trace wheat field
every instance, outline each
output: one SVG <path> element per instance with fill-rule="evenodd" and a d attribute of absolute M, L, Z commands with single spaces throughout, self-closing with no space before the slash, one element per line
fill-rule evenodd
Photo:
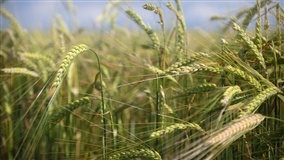
<path fill-rule="evenodd" d="M 161 160 L 202 160 L 206 159 L 227 160 L 248 160 L 252 159 L 277 160 L 284 160 L 284 16 L 284 9 L 280 2 L 271 0 L 256 0 L 254 5 L 249 8 L 241 9 L 232 17 L 228 18 L 212 16 L 211 21 L 226 21 L 222 29 L 212 32 L 187 30 L 182 4 L 179 0 L 162 2 L 166 8 L 162 8 L 154 3 L 146 1 L 142 8 L 153 15 L 153 21 L 158 21 L 158 29 L 148 25 L 138 13 L 131 8 L 120 10 L 129 17 L 129 22 L 140 28 L 134 31 L 117 27 L 114 23 L 112 28 L 98 32 L 94 31 L 74 32 L 69 30 L 66 24 L 60 16 L 56 17 L 50 30 L 46 32 L 27 32 L 10 12 L 1 7 L 1 15 L 9 21 L 11 28 L 1 29 L 0 72 L 1 83 L 0 110 L 0 159 L 15 160 L 22 159 L 26 160 L 35 159 L 52 160 L 71 159 L 93 160 L 97 159 L 110 160 L 146 159 Z M 165 9 L 173 15 L 173 26 L 166 26 L 168 19 L 164 15 Z M 110 1 L 109 5 L 115 8 L 114 2 Z M 107 16 L 102 19 L 113 18 Z M 47 39 L 48 34 L 51 38 Z"/>

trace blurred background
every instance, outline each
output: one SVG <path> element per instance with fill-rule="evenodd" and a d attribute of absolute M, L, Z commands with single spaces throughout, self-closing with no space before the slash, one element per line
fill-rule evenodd
<path fill-rule="evenodd" d="M 165 17 L 165 19 L 171 18 L 175 19 L 174 14 L 164 7 L 168 0 L 151 1 L 141 0 L 114 1 L 102 0 L 74 0 L 72 1 L 58 0 L 1 0 L 1 7 L 6 9 L 19 21 L 23 28 L 30 30 L 48 30 L 56 16 L 61 16 L 71 30 L 78 30 L 79 28 L 87 30 L 95 30 L 102 27 L 106 28 L 111 27 L 108 25 L 116 25 L 116 27 L 135 27 L 135 23 L 131 22 L 124 12 L 124 10 L 131 8 L 135 10 L 143 19 L 148 24 L 154 28 L 160 25 L 156 22 L 160 19 L 151 12 L 143 9 L 142 6 L 146 3 L 153 3 L 163 9 Z M 221 27 L 224 22 L 220 21 L 211 21 L 210 18 L 215 15 L 221 17 L 232 17 L 241 9 L 252 7 L 255 4 L 255 0 L 229 0 L 231 1 L 223 0 L 181 0 L 185 16 L 188 29 L 196 29 L 215 30 Z M 9 26 L 8 20 L 1 16 L 1 29 L 8 28 Z M 170 23 L 172 22 L 167 20 L 166 22 Z M 166 24 L 168 27 L 170 24 Z"/>

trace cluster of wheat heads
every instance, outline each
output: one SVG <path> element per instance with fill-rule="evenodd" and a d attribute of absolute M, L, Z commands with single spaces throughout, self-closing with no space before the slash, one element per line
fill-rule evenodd
<path fill-rule="evenodd" d="M 87 85 L 83 85 L 78 79 L 86 79 L 93 75 L 84 70 L 84 63 L 79 64 L 74 61 L 82 62 L 79 54 L 102 47 L 101 52 L 106 53 L 118 52 L 119 48 L 109 49 L 115 44 L 106 44 L 110 48 L 82 44 L 71 46 L 69 52 L 67 43 L 74 42 L 74 38 L 59 16 L 54 22 L 52 30 L 52 42 L 54 49 L 50 49 L 48 53 L 55 51 L 59 55 L 41 55 L 41 50 L 26 47 L 25 42 L 29 46 L 40 45 L 44 48 L 49 48 L 41 42 L 36 43 L 32 40 L 22 41 L 25 37 L 21 28 L 13 17 L 3 10 L 3 15 L 10 19 L 12 27 L 11 38 L 7 40 L 1 49 L 1 55 L 5 61 L 5 66 L 1 67 L 3 83 L 2 89 L 5 95 L 1 104 L 1 127 L 3 124 L 3 137 L 5 143 L 1 141 L 1 150 L 5 147 L 5 155 L 0 155 L 6 159 L 125 159 L 222 159 L 277 159 L 283 157 L 283 144 L 281 114 L 283 110 L 283 90 L 283 34 L 282 24 L 283 10 L 279 4 L 268 0 L 258 3 L 249 10 L 242 11 L 235 19 L 229 19 L 226 28 L 230 28 L 235 33 L 227 42 L 224 37 L 220 47 L 213 48 L 208 47 L 209 52 L 193 51 L 189 45 L 181 2 L 177 0 L 173 3 L 168 1 L 165 5 L 173 14 L 177 21 L 173 31 L 167 31 L 162 8 L 153 3 L 146 3 L 141 7 L 157 16 L 162 32 L 158 32 L 146 24 L 140 16 L 133 10 L 126 10 L 126 14 L 146 33 L 147 37 L 143 41 L 151 43 L 151 49 L 133 46 L 138 53 L 144 52 L 144 56 L 135 55 L 127 61 L 128 57 L 120 60 L 124 63 L 131 61 L 129 67 L 123 66 L 120 70 L 118 59 L 104 55 L 100 57 L 91 57 L 99 60 L 95 65 L 87 66 L 97 68 L 95 80 Z M 11 44 L 18 61 L 20 67 L 14 67 L 9 60 Z M 254 23 L 253 18 L 257 14 L 254 36 L 245 30 L 249 23 Z M 277 24 L 269 30 L 268 14 L 273 11 Z M 63 59 L 56 69 L 54 61 L 59 58 Z M 138 58 L 142 59 L 139 68 L 135 66 Z M 266 26 L 262 29 L 261 21 L 265 22 Z M 14 93 L 13 98 L 8 98 L 10 93 Z M 152 57 L 151 61 L 142 56 Z M 27 99 L 30 95 L 35 96 L 31 99 Z M 129 41 L 137 41 L 132 37 Z M 75 73 L 79 70 L 80 74 Z"/>
<path fill-rule="evenodd" d="M 262 28 L 261 21 L 263 20 L 268 24 L 267 11 L 268 4 L 274 10 L 276 19 L 280 21 L 279 16 L 283 14 L 283 8 L 281 11 L 279 4 L 271 1 L 257 1 L 256 5 L 252 7 L 250 11 L 242 11 L 237 18 L 241 19 L 244 15 L 243 26 L 238 26 L 238 19 L 230 19 L 227 27 L 231 28 L 236 32 L 235 43 L 240 46 L 236 47 L 232 46 L 224 40 L 222 44 L 220 52 L 216 51 L 208 53 L 193 53 L 187 52 L 188 58 L 180 58 L 180 45 L 187 39 L 179 40 L 181 36 L 177 36 L 176 51 L 179 51 L 176 55 L 181 61 L 174 63 L 167 68 L 162 65 L 158 68 L 151 65 L 147 65 L 150 71 L 157 73 L 159 77 L 164 78 L 166 81 L 157 81 L 157 96 L 156 111 L 160 113 L 156 118 L 156 122 L 160 123 L 156 125 L 157 131 L 152 133 L 150 137 L 157 137 L 162 136 L 156 142 L 156 148 L 163 156 L 164 158 L 173 156 L 169 154 L 180 153 L 181 159 L 201 159 L 205 158 L 210 159 L 215 157 L 225 149 L 232 154 L 234 147 L 228 149 L 230 144 L 258 125 L 264 120 L 264 116 L 254 113 L 258 112 L 281 119 L 281 106 L 283 99 L 283 92 L 281 89 L 283 70 L 279 69 L 279 65 L 283 66 L 281 48 L 283 51 L 283 30 L 279 21 L 276 27 L 274 40 L 266 40 L 269 26 Z M 173 109 L 175 114 L 165 111 L 167 106 L 172 106 L 164 97 L 172 95 L 161 93 L 169 81 L 177 83 L 183 87 L 179 94 L 173 98 L 188 97 L 185 102 L 190 104 L 188 108 L 176 107 Z M 185 127 L 179 123 L 171 125 L 165 125 L 170 119 L 183 120 L 197 122 L 205 130 L 214 127 L 216 131 L 206 134 L 199 139 L 196 132 L 182 132 L 183 135 L 175 134 L 167 135 L 167 134 Z M 157 44 L 153 40 L 154 33 L 142 25 L 142 19 L 132 11 L 129 16 L 147 33 L 152 40 L 155 49 L 163 56 L 162 50 L 169 49 L 164 44 L 160 44 L 160 48 L 157 49 Z M 273 142 L 274 149 L 264 151 L 264 157 L 269 157 L 272 152 L 280 157 L 283 153 L 283 149 L 279 148 L 279 143 Z M 253 23 L 252 18 L 255 14 L 257 17 L 255 28 L 255 38 L 244 31 L 249 23 Z M 178 9 L 173 9 L 173 5 L 169 2 L 166 6 L 175 13 L 178 21 L 177 25 L 183 24 L 181 13 Z M 143 8 L 153 11 L 157 14 L 162 15 L 158 7 L 152 4 L 145 4 Z M 214 138 L 215 133 L 219 133 L 216 138 L 224 139 L 223 143 L 216 139 L 211 145 L 204 143 L 208 137 Z M 191 88 L 185 87 L 184 80 L 194 84 Z M 186 147 L 181 152 L 177 151 L 181 145 L 187 145 L 187 142 L 190 147 Z M 269 134 L 270 128 L 268 123 L 265 127 L 267 130 L 265 134 Z M 254 154 L 251 149 L 247 156 L 253 158 Z M 180 140 L 180 143 L 170 144 L 171 140 Z M 278 126 L 276 132 L 281 131 L 281 125 L 277 122 Z M 238 150 L 240 155 L 245 152 L 244 148 Z M 179 27 L 177 26 L 176 34 L 180 34 Z M 210 103 L 199 103 L 205 99 Z M 189 113 L 181 114 L 186 108 Z M 205 77 L 201 83 L 200 82 L 200 77 Z M 268 106 L 279 104 L 273 108 Z M 248 142 L 252 147 L 254 142 Z M 244 125 L 251 120 L 251 124 Z M 241 125 L 234 125 L 237 121 Z M 177 101 L 185 106 L 184 102 Z M 245 127 L 242 129 L 236 126 Z M 277 46 L 273 43 L 277 41 Z M 278 79 L 277 83 L 274 79 L 274 78 Z M 197 146 L 198 142 L 202 145 Z M 272 126 L 275 122 L 270 123 Z M 262 128 L 259 132 L 263 132 Z M 275 62 L 273 65 L 271 61 Z"/>

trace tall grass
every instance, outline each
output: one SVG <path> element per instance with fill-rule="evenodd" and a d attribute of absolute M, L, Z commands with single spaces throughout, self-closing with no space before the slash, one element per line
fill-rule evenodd
<path fill-rule="evenodd" d="M 70 32 L 61 18 L 57 16 L 49 33 L 25 32 L 14 17 L 7 10 L 1 9 L 1 14 L 10 21 L 11 27 L 6 30 L 1 30 L 1 90 L 0 111 L 1 159 L 137 159 L 246 159 L 284 159 L 283 132 L 284 114 L 283 110 L 284 102 L 283 87 L 284 83 L 283 32 L 283 8 L 280 3 L 268 0 L 258 1 L 248 10 L 243 10 L 236 14 L 236 18 L 222 18 L 227 24 L 222 31 L 215 34 L 209 34 L 194 32 L 187 32 L 181 2 L 178 0 L 164 4 L 176 18 L 176 26 L 165 26 L 166 22 L 162 8 L 154 3 L 146 3 L 142 6 L 146 12 L 152 11 L 153 16 L 158 16 L 160 29 L 153 28 L 145 23 L 140 15 L 130 8 L 124 10 L 130 21 L 137 24 L 142 30 L 133 32 L 112 26 L 111 31 L 106 31 L 98 37 L 96 33 Z M 45 39 L 46 34 L 51 34 L 53 39 Z M 253 31 L 247 27 L 251 24 L 255 24 Z M 109 6 L 124 7 L 110 2 Z M 212 40 L 208 45 L 209 35 Z M 218 16 L 211 19 L 217 20 Z"/>

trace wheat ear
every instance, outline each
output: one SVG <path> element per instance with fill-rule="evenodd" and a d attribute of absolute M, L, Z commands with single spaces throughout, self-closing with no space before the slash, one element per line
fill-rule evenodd
<path fill-rule="evenodd" d="M 112 160 L 127 160 L 131 159 L 140 158 L 152 160 L 162 160 L 162 159 L 158 152 L 155 151 L 150 149 L 131 149 L 127 151 L 122 151 L 118 153 L 116 153 L 108 157 L 107 159 Z"/>
<path fill-rule="evenodd" d="M 157 7 L 156 5 L 149 3 L 147 3 L 143 5 L 143 8 L 147 10 L 153 11 L 155 14 L 159 15 L 160 20 L 159 24 L 160 22 L 163 32 L 164 30 L 164 20 L 163 13 L 160 7 Z"/>
<path fill-rule="evenodd" d="M 178 84 L 178 83 L 174 77 L 168 74 L 166 74 L 166 72 L 154 66 L 148 64 L 147 66 L 150 71 L 154 73 L 159 75 L 160 76 L 166 76 L 164 77 L 175 83 Z"/>
<path fill-rule="evenodd" d="M 191 73 L 205 71 L 219 74 L 224 71 L 223 70 L 221 67 L 215 66 L 210 66 L 206 65 L 203 63 L 199 63 L 197 64 L 193 64 L 189 66 L 182 66 L 178 68 L 176 68 L 169 70 L 166 71 L 167 74 L 179 75 L 182 74 L 189 74 Z"/>
<path fill-rule="evenodd" d="M 22 61 L 26 67 L 35 71 L 40 71 L 40 69 L 39 69 L 37 64 L 35 63 L 30 59 L 23 56 L 20 56 L 21 63 Z"/>
<path fill-rule="evenodd" d="M 176 159 L 198 160 L 208 160 L 212 159 L 216 156 L 230 144 L 237 139 L 249 131 L 257 127 L 264 119 L 266 117 L 260 114 L 252 114 L 232 122 L 228 124 L 222 128 L 212 132 L 212 133 L 207 135 L 199 140 L 198 140 L 185 149 L 184 153 L 180 154 Z"/>
<path fill-rule="evenodd" d="M 244 106 L 243 110 L 240 114 L 239 117 L 243 117 L 244 116 L 253 113 L 251 112 L 255 112 L 262 103 L 269 98 L 274 95 L 281 92 L 281 90 L 280 90 L 276 87 L 272 87 L 268 88 L 259 93 L 258 95 L 251 100 L 248 104 Z"/>
<path fill-rule="evenodd" d="M 166 129 L 162 129 L 151 133 L 150 137 L 153 138 L 157 138 L 164 135 L 171 133 L 177 130 L 193 129 L 203 132 L 205 132 L 198 124 L 194 123 L 177 123 L 175 124 L 174 124 L 165 128 Z"/>
<path fill-rule="evenodd" d="M 245 43 L 249 46 L 252 51 L 256 56 L 256 57 L 259 61 L 259 63 L 263 66 L 261 67 L 266 68 L 265 60 L 264 59 L 262 53 L 259 52 L 258 47 L 253 43 L 254 42 L 250 40 L 249 36 L 245 33 L 243 29 L 235 23 L 233 23 L 233 29 L 236 30 Z"/>
<path fill-rule="evenodd" d="M 252 76 L 248 74 L 242 70 L 231 66 L 227 66 L 223 69 L 226 71 L 230 73 L 238 76 L 245 80 L 251 85 L 255 87 L 256 89 L 260 91 L 263 90 L 263 86 L 259 83 L 259 81 Z"/>
<path fill-rule="evenodd" d="M 257 0 L 256 9 L 257 7 L 257 19 L 255 27 L 255 42 L 259 51 L 261 52 L 262 50 L 262 42 L 261 27 L 261 14 L 260 10 L 261 8 L 260 4 L 260 0 Z"/>
<path fill-rule="evenodd" d="M 37 77 L 39 76 L 38 73 L 37 73 L 26 68 L 19 68 L 16 67 L 12 68 L 5 68 L 1 69 L 4 73 L 17 74 L 23 74 L 28 75 L 33 77 Z"/>
<path fill-rule="evenodd" d="M 184 60 L 177 62 L 176 62 L 169 67 L 167 68 L 165 72 L 170 72 L 171 70 L 175 70 L 183 66 L 187 66 L 192 64 L 197 61 L 203 58 L 208 59 L 210 58 L 208 54 L 207 53 L 203 53 L 201 52 L 199 53 L 198 53 Z"/>
<path fill-rule="evenodd" d="M 176 10 L 171 2 L 167 2 L 166 6 L 172 11 L 174 12 L 177 18 L 181 23 L 184 31 L 186 28 L 183 18 L 183 15 L 177 10 Z"/>
<path fill-rule="evenodd" d="M 55 112 L 54 110 L 53 113 L 50 118 L 51 127 L 52 126 L 53 126 L 57 124 L 58 122 L 71 113 L 71 112 L 79 107 L 87 104 L 90 103 L 90 98 L 88 97 L 85 97 L 81 98 L 64 106 L 60 107 L 60 109 Z"/>
<path fill-rule="evenodd" d="M 241 92 L 241 90 L 239 86 L 230 86 L 230 88 L 229 86 L 223 94 L 223 97 L 221 101 L 220 100 L 221 105 L 226 106 L 227 106 L 235 95 Z"/>
<path fill-rule="evenodd" d="M 181 54 L 185 53 L 186 47 L 186 27 L 184 18 L 181 5 L 179 1 L 177 0 L 176 0 L 177 8 L 176 10 L 170 1 L 166 5 L 170 10 L 174 12 L 176 16 L 178 21 L 177 20 L 177 24 L 176 31 L 177 29 L 176 44 L 176 48 L 179 54 Z"/>
<path fill-rule="evenodd" d="M 260 4 L 256 4 L 256 5 L 249 9 L 245 10 L 247 14 L 242 23 L 242 27 L 246 29 L 250 23 L 256 13 L 257 13 L 258 9 L 258 8 L 262 8 L 263 6 L 268 4 L 274 1 L 270 0 L 262 0 Z"/>
<path fill-rule="evenodd" d="M 204 83 L 202 84 L 201 84 L 197 86 L 192 88 L 188 88 L 184 89 L 184 95 L 193 94 L 206 92 L 214 90 L 217 88 L 217 85 L 213 83 Z"/>
<path fill-rule="evenodd" d="M 52 69 L 56 68 L 56 65 L 52 59 L 45 55 L 44 55 L 37 53 L 26 53 L 22 54 L 23 57 L 36 60 L 43 61 L 48 63 L 50 68 Z"/>
<path fill-rule="evenodd" d="M 223 94 L 223 97 L 220 102 L 221 106 L 223 106 L 223 109 L 222 109 L 216 122 L 216 127 L 218 127 L 220 121 L 223 115 L 223 114 L 227 109 L 228 105 L 229 105 L 236 94 L 241 93 L 241 90 L 239 86 L 229 86 Z"/>
<path fill-rule="evenodd" d="M 78 45 L 71 49 L 65 57 L 61 63 L 61 64 L 58 71 L 57 72 L 55 79 L 52 85 L 53 87 L 57 87 L 61 82 L 65 74 L 71 63 L 72 63 L 74 59 L 78 54 L 83 52 L 89 49 L 86 45 L 82 44 Z"/>
<path fill-rule="evenodd" d="M 127 10 L 126 13 L 141 27 L 146 33 L 150 38 L 152 41 L 153 45 L 155 49 L 159 49 L 160 43 L 160 41 L 157 35 L 152 29 L 151 27 L 146 25 L 142 20 L 142 19 L 135 11 L 131 10 Z"/>

